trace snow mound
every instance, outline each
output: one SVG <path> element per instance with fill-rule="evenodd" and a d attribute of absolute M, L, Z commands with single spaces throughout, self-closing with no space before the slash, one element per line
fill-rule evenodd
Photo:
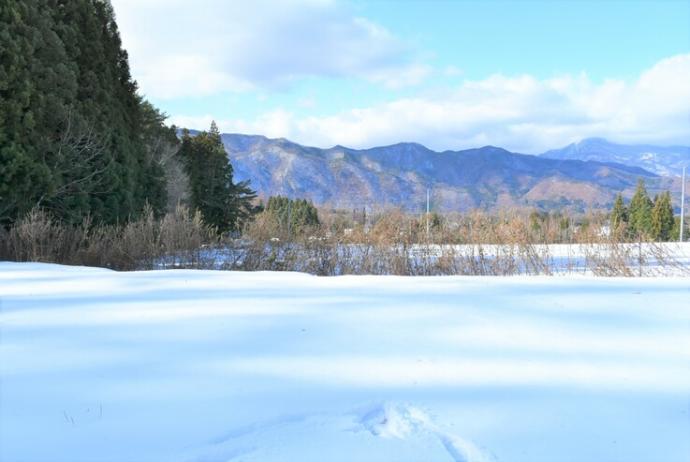
<path fill-rule="evenodd" d="M 343 461 L 380 462 L 385 461 L 408 462 L 430 461 L 447 462 L 492 462 L 497 460 L 466 439 L 442 430 L 425 412 L 414 406 L 394 403 L 382 403 L 361 410 L 339 414 L 315 414 L 286 417 L 234 430 L 204 446 L 184 460 L 200 462 L 261 461 Z"/>
<path fill-rule="evenodd" d="M 486 454 L 471 442 L 458 436 L 442 431 L 425 412 L 413 406 L 387 403 L 376 407 L 364 415 L 360 423 L 373 435 L 383 438 L 407 439 L 419 435 L 430 435 L 436 437 L 448 453 L 454 462 L 488 462 L 496 459 Z"/>
<path fill-rule="evenodd" d="M 395 438 L 404 439 L 413 433 L 427 430 L 430 426 L 430 420 L 427 415 L 415 407 L 399 405 L 385 404 L 375 407 L 361 418 L 361 423 L 372 435 L 384 438 Z"/>

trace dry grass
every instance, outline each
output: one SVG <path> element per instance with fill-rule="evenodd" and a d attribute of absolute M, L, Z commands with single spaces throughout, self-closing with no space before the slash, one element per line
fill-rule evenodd
<path fill-rule="evenodd" d="M 518 213 L 493 215 L 477 212 L 466 215 L 429 216 L 428 234 L 426 218 L 394 211 L 374 215 L 362 220 L 339 213 L 323 213 L 321 226 L 291 231 L 268 214 L 263 214 L 247 226 L 240 240 L 220 240 L 214 229 L 205 225 L 200 215 L 180 206 L 174 211 L 157 220 L 151 210 L 145 210 L 141 217 L 123 226 L 95 226 L 87 219 L 79 226 L 68 226 L 57 222 L 42 210 L 34 210 L 8 230 L 0 230 L 0 259 L 19 261 L 37 261 L 105 267 L 121 270 L 169 268 L 208 268 L 241 270 L 300 271 L 320 275 L 368 274 L 419 275 L 546 275 L 568 273 L 586 273 L 603 276 L 644 276 L 668 274 L 688 274 L 690 270 L 667 246 L 657 243 L 623 243 L 603 233 L 605 221 L 603 216 L 589 216 L 577 223 L 567 217 Z M 561 244 L 561 254 L 555 255 L 553 244 Z"/>
<path fill-rule="evenodd" d="M 604 276 L 643 276 L 669 274 L 689 274 L 690 270 L 664 245 L 651 242 L 637 244 L 620 242 L 605 233 L 605 217 L 597 215 L 586 216 L 578 223 L 565 216 L 512 214 L 492 215 L 477 212 L 464 216 L 434 217 L 427 233 L 426 218 L 394 211 L 370 217 L 367 222 L 347 221 L 341 215 L 327 216 L 319 228 L 288 236 L 280 232 L 280 225 L 261 217 L 245 231 L 244 247 L 235 249 L 236 253 L 247 255 L 244 259 L 237 259 L 236 269 L 249 270 L 299 271 L 322 275 L 363 274 L 422 275 L 547 275 L 569 273 L 586 273 Z M 552 244 L 564 245 L 568 255 L 553 255 Z"/>
<path fill-rule="evenodd" d="M 0 230 L 0 259 L 16 261 L 31 261 L 105 267 L 120 270 L 149 269 L 168 266 L 201 266 L 203 245 L 217 242 L 215 231 L 203 223 L 199 214 L 193 214 L 183 207 L 178 207 L 175 211 L 167 214 L 161 219 L 156 219 L 150 209 L 144 210 L 141 217 L 122 226 L 94 226 L 88 218 L 80 226 L 71 226 L 58 222 L 43 210 L 34 209 L 8 230 Z"/>

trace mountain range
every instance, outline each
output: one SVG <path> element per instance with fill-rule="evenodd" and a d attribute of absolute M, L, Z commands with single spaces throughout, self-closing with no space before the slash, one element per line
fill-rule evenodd
<path fill-rule="evenodd" d="M 588 138 L 560 149 L 556 149 L 545 152 L 541 156 L 553 159 L 573 159 L 587 161 L 612 162 L 639 167 L 664 176 L 680 175 L 683 167 L 690 168 L 690 146 L 671 146 L 665 147 L 649 145 L 626 145 L 613 143 L 601 138 Z"/>
<path fill-rule="evenodd" d="M 644 178 L 650 193 L 673 188 L 675 180 L 637 166 L 611 162 L 603 155 L 597 160 L 567 158 L 585 151 L 568 147 L 538 156 L 515 153 L 493 146 L 457 151 L 436 152 L 416 143 L 403 143 L 367 149 L 353 149 L 338 145 L 327 149 L 304 146 L 282 138 L 272 139 L 258 135 L 222 134 L 222 140 L 238 180 L 250 179 L 253 188 L 264 198 L 277 194 L 313 200 L 315 204 L 347 209 L 364 207 L 373 208 L 395 207 L 410 211 L 422 211 L 426 204 L 426 190 L 430 191 L 432 209 L 442 211 L 466 211 L 477 208 L 494 210 L 511 208 L 568 209 L 576 211 L 609 207 L 618 191 L 630 197 L 638 178 Z"/>

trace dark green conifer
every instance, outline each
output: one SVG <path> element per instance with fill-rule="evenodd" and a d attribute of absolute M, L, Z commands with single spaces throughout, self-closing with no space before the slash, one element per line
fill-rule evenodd
<path fill-rule="evenodd" d="M 165 183 L 160 163 L 151 149 L 152 124 L 162 125 L 162 119 L 151 118 L 130 75 L 127 54 L 122 47 L 110 2 L 98 0 L 79 0 L 52 2 L 33 0 L 5 0 L 0 5 L 0 149 L 0 224 L 8 225 L 33 207 L 40 206 L 64 221 L 80 221 L 88 214 L 97 222 L 116 223 L 137 214 L 148 202 L 158 213 L 165 204 Z"/>
<path fill-rule="evenodd" d="M 636 190 L 630 202 L 628 215 L 629 219 L 629 225 L 630 235 L 635 238 L 651 237 L 651 213 L 653 204 L 647 193 L 643 179 L 639 179 L 637 185 Z"/>
<path fill-rule="evenodd" d="M 193 137 L 186 130 L 183 134 L 181 148 L 179 154 L 184 161 L 189 179 L 191 196 L 191 205 L 199 210 L 207 223 L 216 227 L 220 232 L 235 231 L 257 211 L 256 207 L 252 204 L 257 195 L 250 189 L 248 181 L 233 183 L 233 170 L 222 143 L 221 136 L 215 122 L 212 122 L 209 132 L 202 132 Z"/>
<path fill-rule="evenodd" d="M 674 226 L 674 217 L 670 193 L 668 191 L 659 195 L 655 198 L 651 221 L 651 237 L 658 241 L 662 241 L 664 242 L 670 240 L 672 231 Z"/>
<path fill-rule="evenodd" d="M 283 232 L 293 235 L 300 233 L 311 227 L 319 225 L 318 211 L 314 205 L 305 199 L 292 199 L 282 196 L 271 196 L 268 201 L 265 209 L 267 213 L 271 214 L 283 229 Z"/>
<path fill-rule="evenodd" d="M 625 205 L 621 194 L 619 193 L 616 197 L 613 209 L 611 213 L 610 218 L 611 231 L 615 237 L 622 237 L 623 231 L 627 225 L 628 221 L 628 211 Z"/>

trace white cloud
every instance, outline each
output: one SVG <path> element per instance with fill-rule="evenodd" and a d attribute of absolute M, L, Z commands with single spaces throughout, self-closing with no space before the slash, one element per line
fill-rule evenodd
<path fill-rule="evenodd" d="M 369 107 L 357 108 L 323 117 L 300 116 L 281 108 L 267 112 L 252 120 L 221 120 L 219 125 L 223 131 L 264 134 L 273 137 L 285 137 L 301 143 L 325 147 L 340 144 L 356 147 L 367 147 L 404 141 L 417 141 L 436 149 L 456 149 L 491 144 L 522 152 L 538 152 L 592 136 L 602 136 L 616 141 L 630 143 L 690 144 L 690 68 L 690 53 L 664 59 L 643 73 L 634 81 L 612 80 L 595 83 L 586 74 L 568 75 L 542 80 L 528 75 L 516 76 L 494 75 L 479 81 L 466 80 L 458 87 L 428 96 L 400 99 Z M 172 120 L 182 125 L 195 121 L 179 117 Z M 208 115 L 202 126 L 207 126 L 211 119 Z"/>
<path fill-rule="evenodd" d="M 144 93 L 157 98 L 172 98 L 196 95 L 211 95 L 226 91 L 242 91 L 283 86 L 299 78 L 313 76 L 362 78 L 394 88 L 419 83 L 429 72 L 428 68 L 413 62 L 411 49 L 386 29 L 364 18 L 355 16 L 347 7 L 330 0 L 311 0 L 231 2 L 216 0 L 192 3 L 181 0 L 113 0 L 124 46 L 129 51 L 132 70 Z"/>
<path fill-rule="evenodd" d="M 407 87 L 421 84 L 425 79 L 433 73 L 432 67 L 428 65 L 415 63 L 405 66 L 384 68 L 377 70 L 373 70 L 367 73 L 364 77 L 373 82 L 382 84 L 388 89 L 395 90 Z"/>

